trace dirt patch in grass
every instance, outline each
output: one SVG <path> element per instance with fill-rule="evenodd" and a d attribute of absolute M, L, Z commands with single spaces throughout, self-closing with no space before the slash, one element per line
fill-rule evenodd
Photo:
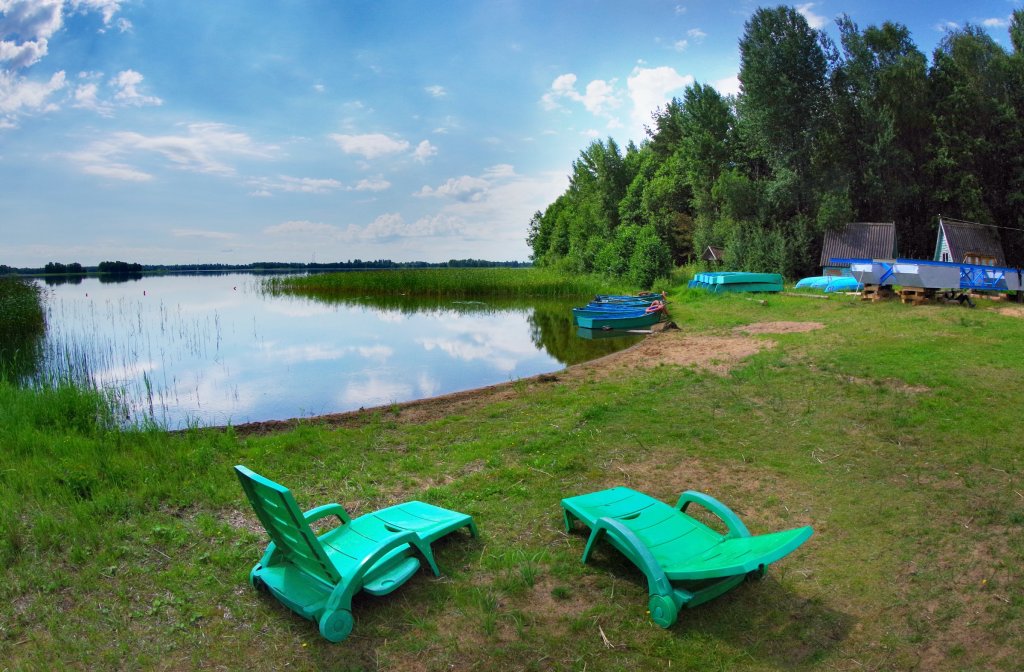
<path fill-rule="evenodd" d="M 861 378 L 853 376 L 842 376 L 841 379 L 845 382 L 861 385 L 884 387 L 892 391 L 908 394 L 920 394 L 932 391 L 926 386 L 912 385 L 898 379 L 890 378 L 876 380 Z"/>
<path fill-rule="evenodd" d="M 739 326 L 734 328 L 734 332 L 752 334 L 776 334 L 799 333 L 823 329 L 826 325 L 820 323 L 812 322 L 775 321 L 773 322 L 762 322 Z"/>
<path fill-rule="evenodd" d="M 611 375 L 621 371 L 667 365 L 694 367 L 724 375 L 746 358 L 775 345 L 774 341 L 738 335 L 726 336 L 692 336 L 675 329 L 656 332 L 633 347 L 556 372 L 431 398 L 348 412 L 301 419 L 247 423 L 235 426 L 234 431 L 241 436 L 269 434 L 293 429 L 303 424 L 322 424 L 330 426 L 360 426 L 382 415 L 392 422 L 421 423 L 468 412 L 485 405 L 514 398 L 537 387 L 557 383 L 573 384 L 582 380 Z M 769 323 L 774 324 L 817 324 L 813 323 Z M 757 333 L 786 333 L 781 331 Z"/>
<path fill-rule="evenodd" d="M 1020 318 L 1024 318 L 1024 307 L 1001 307 L 1003 308 L 998 308 L 996 312 L 1003 315 Z"/>

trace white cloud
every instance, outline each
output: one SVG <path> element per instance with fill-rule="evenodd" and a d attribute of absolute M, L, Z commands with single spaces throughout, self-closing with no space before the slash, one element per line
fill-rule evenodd
<path fill-rule="evenodd" d="M 322 84 L 317 84 L 313 85 L 313 90 L 318 93 L 323 93 L 326 91 L 326 87 Z"/>
<path fill-rule="evenodd" d="M 355 186 L 350 188 L 351 190 L 360 191 L 370 191 L 374 192 L 387 190 L 391 187 L 391 183 L 386 180 L 381 178 L 375 179 L 363 179 L 357 182 Z"/>
<path fill-rule="evenodd" d="M 171 235 L 175 237 L 184 238 L 196 238 L 212 240 L 227 240 L 235 238 L 235 234 L 217 231 L 190 229 L 184 229 L 176 228 L 171 230 Z"/>
<path fill-rule="evenodd" d="M 619 106 L 621 101 L 615 90 L 615 80 L 594 80 L 588 83 L 583 94 L 576 90 L 577 76 L 571 72 L 556 77 L 549 90 L 542 97 L 541 102 L 545 109 L 552 110 L 561 108 L 560 101 L 564 99 L 582 104 L 586 110 L 596 115 L 605 115 Z"/>
<path fill-rule="evenodd" d="M 446 96 L 447 92 L 443 86 L 437 85 L 433 85 L 425 87 L 425 91 L 430 95 L 436 98 L 440 98 Z"/>
<path fill-rule="evenodd" d="M 982 25 L 988 28 L 1004 28 L 1009 26 L 1011 22 L 1011 17 L 1004 17 L 1002 18 L 988 18 L 981 21 Z"/>
<path fill-rule="evenodd" d="M 693 75 L 680 75 L 674 68 L 667 66 L 648 68 L 636 66 L 627 80 L 627 86 L 630 98 L 633 103 L 633 117 L 635 122 L 644 123 L 649 120 L 652 112 L 669 101 L 675 93 L 694 82 Z"/>
<path fill-rule="evenodd" d="M 83 12 L 90 10 L 97 11 L 102 14 L 104 24 L 109 25 L 114 15 L 120 10 L 121 0 L 71 0 L 71 4 L 75 10 Z"/>
<path fill-rule="evenodd" d="M 86 13 L 94 10 L 102 14 L 104 25 L 109 25 L 114 16 L 120 9 L 120 0 L 13 0 L 0 0 L 0 103 L 0 128 L 15 128 L 17 116 L 28 113 L 49 112 L 56 110 L 57 104 L 49 100 L 51 95 L 65 86 L 65 74 L 63 70 L 51 75 L 48 81 L 37 81 L 18 76 L 17 72 L 38 63 L 48 54 L 49 40 L 63 28 L 65 11 Z M 97 90 L 87 88 L 75 92 L 72 104 L 81 107 L 91 107 L 98 111 L 105 109 L 96 96 Z M 125 21 L 118 26 L 123 31 L 131 28 L 130 22 Z"/>
<path fill-rule="evenodd" d="M 717 80 L 713 85 L 721 95 L 725 96 L 732 95 L 739 95 L 741 86 L 738 75 L 733 75 L 733 76 Z"/>
<path fill-rule="evenodd" d="M 438 151 L 436 147 L 432 145 L 428 140 L 422 140 L 413 153 L 414 158 L 418 161 L 422 163 L 426 162 L 427 159 L 437 154 Z"/>
<path fill-rule="evenodd" d="M 600 79 L 596 79 L 589 83 L 582 94 L 576 89 L 577 77 L 571 73 L 557 76 L 551 84 L 551 89 L 540 98 L 545 110 L 556 110 L 560 107 L 560 100 L 564 99 L 582 103 L 584 108 L 591 114 L 601 116 L 609 114 L 611 110 L 620 106 L 621 101 L 615 90 L 615 80 L 605 81 Z"/>
<path fill-rule="evenodd" d="M 10 118 L 23 111 L 38 111 L 47 112 L 56 110 L 57 106 L 49 101 L 50 96 L 66 86 L 65 72 L 62 70 L 52 75 L 48 82 L 35 82 L 0 70 L 0 114 L 6 115 Z"/>
<path fill-rule="evenodd" d="M 678 40 L 673 43 L 673 49 L 679 52 L 685 51 L 689 45 L 688 41 L 684 39 Z"/>
<path fill-rule="evenodd" d="M 316 235 L 320 236 L 327 235 L 336 235 L 339 231 L 337 227 L 328 224 L 303 221 L 290 221 L 280 224 L 264 228 L 263 233 L 274 236 L 281 235 Z"/>
<path fill-rule="evenodd" d="M 153 105 L 158 106 L 164 102 L 158 97 L 144 95 L 138 91 L 138 86 L 144 79 L 143 75 L 133 70 L 120 71 L 110 82 L 117 89 L 113 99 L 126 105 L 137 106 Z"/>
<path fill-rule="evenodd" d="M 942 32 L 951 31 L 955 31 L 960 29 L 960 25 L 956 22 L 952 21 L 946 21 L 938 23 L 934 27 L 936 31 Z"/>
<path fill-rule="evenodd" d="M 76 87 L 73 96 L 73 107 L 92 110 L 97 112 L 105 116 L 111 114 L 111 107 L 101 102 L 98 97 L 98 86 L 95 82 L 90 82 Z"/>
<path fill-rule="evenodd" d="M 0 40 L 0 62 L 6 62 L 9 69 L 14 70 L 28 67 L 42 59 L 48 52 L 48 41 L 63 25 L 62 0 L 6 0 L 0 3 L 0 9 L 3 13 L 0 28 L 4 36 L 20 36 L 23 41 L 19 42 L 6 39 Z"/>
<path fill-rule="evenodd" d="M 159 157 L 175 168 L 192 172 L 230 176 L 236 172 L 226 161 L 230 157 L 268 158 L 276 148 L 256 145 L 248 135 L 221 124 L 211 123 L 194 123 L 186 126 L 188 132 L 183 135 L 148 136 L 133 132 L 119 132 L 111 134 L 104 139 L 95 141 L 81 151 L 67 154 L 68 158 L 81 165 L 84 172 L 119 179 L 136 181 L 152 179 L 152 175 L 127 163 L 129 156 L 141 159 Z"/>
<path fill-rule="evenodd" d="M 297 193 L 322 194 L 341 189 L 343 185 L 340 181 L 329 178 L 302 178 L 280 175 L 274 180 L 266 178 L 253 181 L 259 195 L 269 195 L 274 191 Z"/>
<path fill-rule="evenodd" d="M 499 164 L 485 169 L 484 176 L 489 179 L 510 178 L 517 176 L 513 165 L 509 164 Z"/>
<path fill-rule="evenodd" d="M 491 185 L 490 180 L 468 176 L 462 176 L 457 178 L 451 178 L 436 188 L 425 186 L 413 195 L 423 197 L 449 197 L 462 200 L 479 200 Z"/>
<path fill-rule="evenodd" d="M 794 6 L 797 12 L 804 16 L 809 26 L 815 30 L 819 30 L 825 27 L 828 22 L 827 18 L 811 11 L 819 3 L 804 3 L 804 4 Z"/>
<path fill-rule="evenodd" d="M 700 41 L 707 37 L 707 33 L 698 28 L 694 28 L 687 31 L 687 35 L 692 38 L 696 40 Z"/>
<path fill-rule="evenodd" d="M 368 160 L 409 150 L 409 143 L 402 139 L 396 139 L 384 134 L 366 134 L 360 135 L 330 134 L 329 138 L 335 141 L 345 154 L 359 154 Z"/>

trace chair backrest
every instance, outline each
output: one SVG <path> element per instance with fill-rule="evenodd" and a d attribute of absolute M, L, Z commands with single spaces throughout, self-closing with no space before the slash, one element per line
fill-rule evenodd
<path fill-rule="evenodd" d="M 258 517 L 274 543 L 276 548 L 283 553 L 287 561 L 309 574 L 332 586 L 340 583 L 341 577 L 307 522 L 289 490 L 238 464 L 235 469 L 243 488 Z"/>

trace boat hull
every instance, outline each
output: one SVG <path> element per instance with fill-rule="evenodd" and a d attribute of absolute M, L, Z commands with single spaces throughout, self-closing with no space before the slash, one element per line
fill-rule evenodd
<path fill-rule="evenodd" d="M 630 329 L 650 326 L 658 322 L 661 317 L 660 311 L 631 316 L 606 315 L 602 316 L 576 316 L 578 327 L 590 329 Z"/>

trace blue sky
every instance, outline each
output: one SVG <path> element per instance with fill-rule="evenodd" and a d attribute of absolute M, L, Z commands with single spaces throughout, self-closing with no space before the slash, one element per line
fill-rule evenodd
<path fill-rule="evenodd" d="M 186 263 L 376 259 L 443 261 L 452 258 L 527 259 L 526 232 L 529 219 L 565 189 L 572 161 L 594 137 L 639 142 L 652 111 L 695 81 L 711 83 L 725 93 L 737 92 L 738 40 L 757 3 L 572 0 L 443 1 L 263 0 L 0 0 L 0 263 L 29 267 L 53 261 L 93 264 L 110 259 L 147 263 Z M 795 5 L 814 26 L 834 32 L 833 18 L 846 12 L 862 27 L 888 20 L 907 24 L 918 47 L 929 55 L 949 26 L 981 25 L 1008 49 L 1007 20 L 1020 1 L 996 0 L 895 3 L 874 0 L 824 1 Z"/>

